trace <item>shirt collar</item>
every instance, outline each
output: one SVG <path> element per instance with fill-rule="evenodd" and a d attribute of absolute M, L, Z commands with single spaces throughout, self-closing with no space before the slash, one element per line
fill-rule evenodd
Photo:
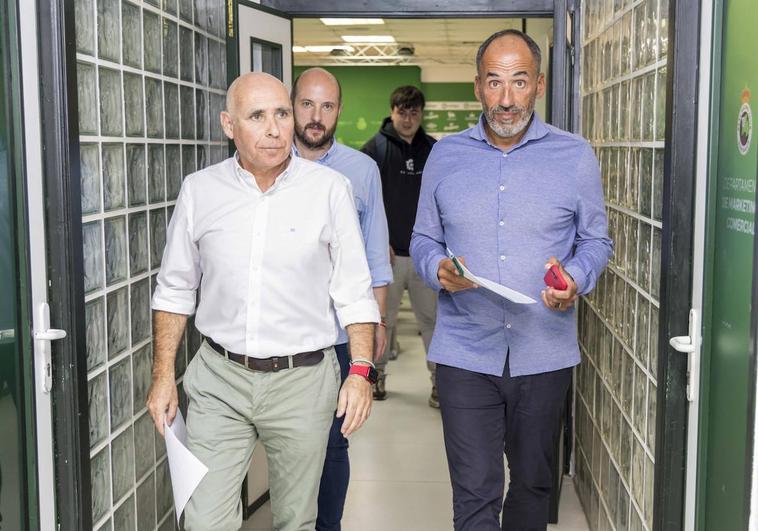
<path fill-rule="evenodd" d="M 535 141 L 544 138 L 549 132 L 549 130 L 539 117 L 535 111 L 525 134 L 517 144 L 508 149 L 509 152 L 524 145 L 531 141 Z M 470 130 L 469 135 L 473 139 L 486 142 L 489 145 L 496 149 L 501 149 L 492 144 L 486 132 L 485 123 L 485 118 L 484 113 L 481 113 L 477 125 Z"/>
<path fill-rule="evenodd" d="M 233 159 L 234 163 L 235 175 L 242 181 L 249 186 L 253 186 L 257 189 L 259 189 L 252 173 L 246 170 L 240 165 L 239 152 L 236 150 Z M 266 192 L 275 190 L 282 184 L 286 182 L 293 173 L 296 157 L 292 156 L 287 166 L 276 179 L 273 186 Z"/>
<path fill-rule="evenodd" d="M 338 148 L 338 144 L 336 140 L 332 139 L 330 148 L 318 159 L 315 162 L 322 164 L 327 164 L 327 161 L 334 156 L 335 153 Z M 293 140 L 292 147 L 292 152 L 297 158 L 302 156 L 296 146 L 296 144 Z"/>

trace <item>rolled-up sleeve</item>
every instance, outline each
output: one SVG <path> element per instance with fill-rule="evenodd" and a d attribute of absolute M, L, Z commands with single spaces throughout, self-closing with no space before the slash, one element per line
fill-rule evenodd
<path fill-rule="evenodd" d="M 393 279 L 389 253 L 389 238 L 388 227 L 382 194 L 380 174 L 377 165 L 372 161 L 367 170 L 367 192 L 365 213 L 361 222 L 361 228 L 365 242 L 366 254 L 372 282 L 372 287 L 378 287 L 390 284 Z"/>
<path fill-rule="evenodd" d="M 416 218 L 411 240 L 410 253 L 417 272 L 428 286 L 438 291 L 442 289 L 437 275 L 440 261 L 446 257 L 444 230 L 435 196 L 437 185 L 443 173 L 439 158 L 442 143 L 437 143 L 433 149 L 424 168 Z"/>
<path fill-rule="evenodd" d="M 332 268 L 329 291 L 340 325 L 344 328 L 351 324 L 360 323 L 378 323 L 380 319 L 379 309 L 371 290 L 372 283 L 359 222 L 354 204 L 348 186 L 336 186 L 331 195 L 332 220 L 333 228 L 330 249 Z"/>
<path fill-rule="evenodd" d="M 601 181 L 599 164 L 591 148 L 587 146 L 577 169 L 576 204 L 575 223 L 576 227 L 575 250 L 573 255 L 563 266 L 576 282 L 578 295 L 584 295 L 592 291 L 600 275 L 607 264 L 613 251 L 613 243 L 608 234 L 608 224 Z"/>
<path fill-rule="evenodd" d="M 157 277 L 157 285 L 152 298 L 152 309 L 174 313 L 188 315 L 194 314 L 196 305 L 196 293 L 201 279 L 200 256 L 198 246 L 194 240 L 192 226 L 192 206 L 190 181 L 184 181 L 168 228 L 166 245 L 164 249 L 160 270 Z"/>

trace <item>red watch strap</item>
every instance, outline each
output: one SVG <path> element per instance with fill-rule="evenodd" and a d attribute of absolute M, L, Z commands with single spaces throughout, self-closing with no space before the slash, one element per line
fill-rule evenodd
<path fill-rule="evenodd" d="M 359 364 L 354 364 L 350 366 L 349 374 L 354 374 L 359 375 L 363 377 L 368 380 L 371 367 L 367 365 Z"/>

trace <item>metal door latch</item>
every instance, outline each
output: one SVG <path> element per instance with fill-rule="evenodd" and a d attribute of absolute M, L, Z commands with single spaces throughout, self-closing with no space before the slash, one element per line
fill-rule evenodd
<path fill-rule="evenodd" d="M 65 330 L 49 328 L 50 318 L 49 305 L 46 303 L 40 303 L 37 308 L 36 323 L 39 327 L 35 329 L 33 336 L 35 341 L 35 350 L 41 358 L 41 363 L 38 370 L 39 379 L 39 383 L 45 393 L 50 393 L 52 386 L 51 341 L 63 339 L 67 335 Z"/>
<path fill-rule="evenodd" d="M 689 315 L 689 336 L 678 336 L 670 338 L 669 344 L 676 351 L 687 354 L 687 381 L 686 390 L 687 400 L 691 402 L 696 400 L 699 383 L 699 361 L 700 347 L 702 340 L 700 333 L 699 316 L 697 310 L 691 309 Z"/>

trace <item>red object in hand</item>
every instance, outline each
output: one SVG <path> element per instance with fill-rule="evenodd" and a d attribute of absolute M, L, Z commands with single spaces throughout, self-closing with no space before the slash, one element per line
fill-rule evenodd
<path fill-rule="evenodd" d="M 552 265 L 546 273 L 544 277 L 544 281 L 546 285 L 555 289 L 559 291 L 563 291 L 567 289 L 568 285 L 562 274 L 558 265 Z"/>

